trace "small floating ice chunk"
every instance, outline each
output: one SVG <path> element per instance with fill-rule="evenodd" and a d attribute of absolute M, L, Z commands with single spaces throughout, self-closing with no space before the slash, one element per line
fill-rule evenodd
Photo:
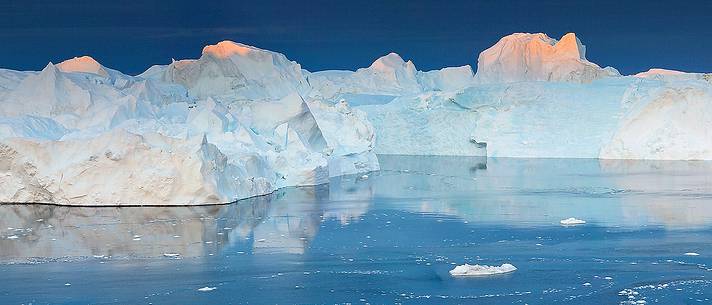
<path fill-rule="evenodd" d="M 208 292 L 218 289 L 215 287 L 211 287 L 205 286 L 207 287 L 204 287 L 197 289 L 198 291 L 203 292 Z"/>
<path fill-rule="evenodd" d="M 362 175 L 361 178 L 363 180 L 365 180 L 369 178 L 369 176 L 367 175 Z"/>
<path fill-rule="evenodd" d="M 570 218 L 564 219 L 560 221 L 560 224 L 563 225 L 567 226 L 570 225 L 577 225 L 584 224 L 587 222 L 584 220 L 579 219 L 572 217 Z"/>
<path fill-rule="evenodd" d="M 71 283 L 65 283 L 64 286 L 71 286 Z"/>
<path fill-rule="evenodd" d="M 694 252 L 688 252 L 683 254 L 686 256 L 698 256 L 701 254 Z"/>
<path fill-rule="evenodd" d="M 181 255 L 178 253 L 163 253 L 163 256 L 169 258 L 180 258 Z"/>
<path fill-rule="evenodd" d="M 477 265 L 472 265 L 466 264 L 457 266 L 453 269 L 448 272 L 453 276 L 483 276 L 501 274 L 513 272 L 518 269 L 510 264 L 506 263 L 499 266 Z"/>
<path fill-rule="evenodd" d="M 6 238 L 12 240 L 12 239 L 16 239 L 19 237 L 16 235 L 13 235 L 9 236 Z"/>
<path fill-rule="evenodd" d="M 589 282 L 585 282 L 587 283 L 584 283 L 581 285 L 585 286 L 589 286 L 593 285 Z"/>

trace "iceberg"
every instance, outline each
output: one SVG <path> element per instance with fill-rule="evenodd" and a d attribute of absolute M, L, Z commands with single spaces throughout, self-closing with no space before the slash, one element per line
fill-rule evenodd
<path fill-rule="evenodd" d="M 58 64 L 49 63 L 40 71 L 0 71 L 0 202 L 33 202 L 75 205 L 192 205 L 226 203 L 272 192 L 283 187 L 322 184 L 339 175 L 362 175 L 380 168 L 376 154 L 439 155 L 509 157 L 686 160 L 712 160 L 712 74 L 655 69 L 624 77 L 610 66 L 604 68 L 586 59 L 586 48 L 573 32 L 557 40 L 544 34 L 512 33 L 478 55 L 476 74 L 469 65 L 425 71 L 392 52 L 355 71 L 307 71 L 283 54 L 231 41 L 205 46 L 197 59 L 179 59 L 165 65 L 154 65 L 135 77 L 104 66 L 90 56 L 73 57 Z"/>
<path fill-rule="evenodd" d="M 153 67 L 141 76 L 129 76 L 103 66 L 89 57 L 78 57 L 55 65 L 50 63 L 41 72 L 20 72 L 0 70 L 0 170 L 0 202 L 27 202 L 90 206 L 115 205 L 193 205 L 225 203 L 266 194 L 283 187 L 327 183 L 330 176 L 364 173 L 378 169 L 378 161 L 373 151 L 374 129 L 363 113 L 346 105 L 331 105 L 319 100 L 303 98 L 309 89 L 298 65 L 280 54 L 230 42 L 223 42 L 205 48 L 200 59 L 177 61 L 165 67 Z"/>
<path fill-rule="evenodd" d="M 502 274 L 514 272 L 518 269 L 510 264 L 506 263 L 499 266 L 477 265 L 472 265 L 466 264 L 457 266 L 453 269 L 448 272 L 452 275 L 456 277 L 469 276 L 486 276 Z"/>

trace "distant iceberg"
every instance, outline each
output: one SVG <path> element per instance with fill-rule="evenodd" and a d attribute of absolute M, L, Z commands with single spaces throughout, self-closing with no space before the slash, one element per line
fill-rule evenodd
<path fill-rule="evenodd" d="M 560 223 L 562 225 L 576 225 L 585 224 L 586 222 L 587 221 L 575 218 L 571 217 L 573 218 L 569 218 L 561 220 Z"/>

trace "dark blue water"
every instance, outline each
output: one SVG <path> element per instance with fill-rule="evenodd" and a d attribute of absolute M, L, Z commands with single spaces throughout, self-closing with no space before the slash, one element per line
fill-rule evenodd
<path fill-rule="evenodd" d="M 367 177 L 354 176 L 334 179 L 329 185 L 281 190 L 272 195 L 223 206 L 163 208 L 78 208 L 10 205 L 0 206 L 0 304 L 413 304 L 634 304 L 712 304 L 712 163 L 546 159 L 489 159 L 454 157 L 380 157 L 383 170 Z M 475 278 L 452 278 L 447 271 L 465 262 L 492 265 L 511 263 L 519 269 L 512 274 Z M 571 227 L 560 226 L 559 221 L 570 216 L 586 220 L 588 224 Z M 203 287 L 216 287 L 211 291 L 197 291 Z"/>

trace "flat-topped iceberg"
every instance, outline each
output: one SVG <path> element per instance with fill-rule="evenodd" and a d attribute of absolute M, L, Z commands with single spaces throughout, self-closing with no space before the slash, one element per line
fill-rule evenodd
<path fill-rule="evenodd" d="M 459 277 L 466 276 L 485 276 L 501 274 L 509 273 L 513 272 L 517 270 L 517 268 L 511 264 L 506 263 L 499 266 L 477 265 L 472 265 L 466 264 L 457 266 L 453 269 L 448 272 L 453 276 Z"/>

